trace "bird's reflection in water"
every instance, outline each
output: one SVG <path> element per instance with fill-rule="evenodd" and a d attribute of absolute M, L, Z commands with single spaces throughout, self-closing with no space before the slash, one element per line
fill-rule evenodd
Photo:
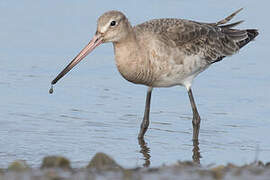
<path fill-rule="evenodd" d="M 139 138 L 138 141 L 139 144 L 141 148 L 140 153 L 142 153 L 144 157 L 145 163 L 142 165 L 145 167 L 149 167 L 151 162 L 150 161 L 150 156 L 151 158 L 150 153 L 150 149 L 147 145 L 147 144 L 143 138 Z"/>
<path fill-rule="evenodd" d="M 150 158 L 151 157 L 150 153 L 150 149 L 147 145 L 147 144 L 143 138 L 139 138 L 138 141 L 139 144 L 141 149 L 140 152 L 141 153 L 143 154 L 145 162 L 143 165 L 145 167 L 149 167 L 151 163 Z M 199 145 L 199 141 L 197 140 L 193 140 L 193 147 L 192 151 L 193 151 L 192 157 L 193 163 L 200 164 L 200 158 L 201 158 Z"/>

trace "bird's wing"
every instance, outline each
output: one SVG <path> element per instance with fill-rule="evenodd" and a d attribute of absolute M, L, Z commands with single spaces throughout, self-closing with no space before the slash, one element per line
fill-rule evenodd
<path fill-rule="evenodd" d="M 237 52 L 240 48 L 239 43 L 244 40 L 248 38 L 248 34 L 246 30 L 242 30 L 230 29 L 233 27 L 241 23 L 242 21 L 230 24 L 224 25 L 236 15 L 240 10 L 239 10 L 234 13 L 226 18 L 216 23 L 203 23 L 181 19 L 168 18 L 166 19 L 158 19 L 152 20 L 136 26 L 135 29 L 151 32 L 158 36 L 159 39 L 170 46 L 175 46 L 173 47 L 179 48 L 188 54 L 199 54 L 211 63 L 221 60 L 223 57 L 231 55 Z"/>

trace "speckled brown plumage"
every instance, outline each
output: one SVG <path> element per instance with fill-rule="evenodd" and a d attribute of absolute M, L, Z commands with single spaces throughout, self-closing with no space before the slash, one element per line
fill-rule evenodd
<path fill-rule="evenodd" d="M 243 21 L 227 25 L 218 25 L 221 23 L 202 23 L 188 20 L 171 18 L 167 18 L 165 19 L 159 19 L 151 20 L 139 25 L 135 26 L 135 30 L 139 34 L 148 31 L 155 34 L 159 36 L 160 40 L 164 41 L 167 45 L 173 47 L 178 48 L 184 51 L 187 55 L 196 54 L 202 53 L 201 57 L 209 61 L 209 63 L 213 63 L 218 61 L 227 56 L 233 55 L 235 53 L 242 47 L 252 40 L 258 35 L 258 31 L 254 29 L 240 30 L 231 28 L 241 23 Z M 222 23 L 226 23 L 226 21 Z"/>

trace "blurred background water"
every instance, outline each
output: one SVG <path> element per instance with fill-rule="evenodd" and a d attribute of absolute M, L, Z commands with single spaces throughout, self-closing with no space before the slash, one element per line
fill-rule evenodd
<path fill-rule="evenodd" d="M 205 22 L 215 22 L 244 6 L 244 10 L 233 20 L 246 20 L 238 28 L 259 28 L 260 34 L 256 41 L 249 44 L 236 55 L 226 58 L 198 76 L 193 85 L 193 90 L 202 120 L 199 145 L 202 164 L 225 164 L 229 162 L 240 164 L 249 163 L 255 160 L 270 161 L 270 142 L 268 138 L 270 126 L 270 78 L 268 52 L 269 46 L 270 24 L 267 17 L 269 1 L 237 0 L 218 1 L 214 0 L 197 1 L 193 0 L 109 1 L 68 1 L 0 0 L 0 125 L 0 167 L 5 167 L 15 159 L 23 159 L 33 166 L 38 166 L 45 155 L 62 155 L 68 157 L 76 168 L 86 165 L 95 153 L 101 151 L 111 155 L 122 165 L 126 167 L 142 166 L 145 162 L 137 137 L 144 110 L 146 87 L 132 84 L 124 80 L 119 74 L 114 63 L 113 49 L 111 44 L 105 44 L 99 47 L 57 84 L 53 95 L 48 94 L 50 82 L 75 55 L 88 43 L 95 31 L 97 18 L 107 10 L 116 9 L 124 12 L 133 25 L 155 18 L 172 17 L 190 19 Z M 178 160 L 192 160 L 192 114 L 186 90 L 182 87 L 155 89 L 153 93 L 150 119 L 151 123 L 145 139 L 149 151 L 151 166 L 174 163 Z"/>

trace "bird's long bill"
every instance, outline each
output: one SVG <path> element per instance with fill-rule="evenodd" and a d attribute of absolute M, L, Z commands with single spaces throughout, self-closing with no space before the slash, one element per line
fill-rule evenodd
<path fill-rule="evenodd" d="M 81 51 L 67 66 L 63 69 L 51 83 L 52 85 L 57 83 L 58 79 L 59 80 L 66 74 L 76 65 L 85 57 L 99 45 L 102 43 L 102 39 L 100 35 L 98 34 L 96 34 L 93 38 Z"/>

